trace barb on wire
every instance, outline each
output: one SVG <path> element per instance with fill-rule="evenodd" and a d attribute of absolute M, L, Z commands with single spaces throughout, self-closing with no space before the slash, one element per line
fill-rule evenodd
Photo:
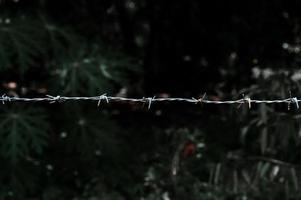
<path fill-rule="evenodd" d="M 251 109 L 251 98 L 247 97 L 243 99 L 246 101 L 244 102 L 248 103 L 248 108 Z"/>
<path fill-rule="evenodd" d="M 6 94 L 3 94 L 1 98 L 2 104 L 5 104 L 6 101 L 11 101 L 10 97 L 6 96 Z"/>
<path fill-rule="evenodd" d="M 46 97 L 37 97 L 31 98 L 23 97 L 7 96 L 4 94 L 0 97 L 0 101 L 4 104 L 7 102 L 13 102 L 17 101 L 26 102 L 40 102 L 59 103 L 67 101 L 97 101 L 98 107 L 104 99 L 107 104 L 111 101 L 115 101 L 116 102 L 120 101 L 133 102 L 141 102 L 147 104 L 150 110 L 152 103 L 157 102 L 183 102 L 197 104 L 201 103 L 204 104 L 216 104 L 214 105 L 223 104 L 238 104 L 239 106 L 243 104 L 248 104 L 249 109 L 251 108 L 251 104 L 277 104 L 284 103 L 288 104 L 288 109 L 290 109 L 290 104 L 295 104 L 296 108 L 299 109 L 299 104 L 300 100 L 296 97 L 291 97 L 286 99 L 264 100 L 258 100 L 252 99 L 248 97 L 243 96 L 243 98 L 236 100 L 215 100 L 205 99 L 206 92 L 202 97 L 198 99 L 194 98 L 176 98 L 164 97 L 158 98 L 154 97 L 142 98 L 132 98 L 113 96 L 108 96 L 105 94 L 98 96 L 60 96 L 56 96 L 46 95 Z"/>
<path fill-rule="evenodd" d="M 148 110 L 150 110 L 152 102 L 154 101 L 155 97 L 156 96 L 152 97 L 148 97 L 148 98 L 143 97 L 144 104 L 145 103 L 149 104 L 148 105 Z"/>
<path fill-rule="evenodd" d="M 251 98 L 246 96 L 243 94 L 242 95 L 243 98 L 240 100 L 240 106 L 239 104 L 237 108 L 240 108 L 243 104 L 247 103 L 248 104 L 248 108 L 251 109 L 251 102 L 252 102 Z"/>
<path fill-rule="evenodd" d="M 290 106 L 291 102 L 293 104 L 295 104 L 296 108 L 299 109 L 299 106 L 297 97 L 292 97 L 291 92 L 292 91 L 289 91 L 290 97 L 288 103 L 288 110 L 290 110 Z"/>
<path fill-rule="evenodd" d="M 98 101 L 97 106 L 100 106 L 100 104 L 102 100 L 106 100 L 106 103 L 109 103 L 109 100 L 106 94 L 103 94 L 99 96 L 99 100 Z"/>
<path fill-rule="evenodd" d="M 243 93 L 242 95 L 242 99 L 240 99 L 240 103 L 237 107 L 238 110 L 242 105 L 246 103 L 246 99 Z"/>
<path fill-rule="evenodd" d="M 59 96 L 56 96 L 46 95 L 49 99 L 50 104 L 57 102 L 62 102 L 63 98 L 62 100 L 61 96 L 57 95 Z"/>
<path fill-rule="evenodd" d="M 299 109 L 299 106 L 297 97 L 293 97 L 292 99 L 291 97 L 291 103 L 295 104 L 297 109 Z"/>
<path fill-rule="evenodd" d="M 200 103 L 201 105 L 206 96 L 206 93 L 204 93 L 204 94 L 201 98 L 197 99 L 193 97 L 191 98 L 195 101 L 195 105 L 196 104 Z"/>

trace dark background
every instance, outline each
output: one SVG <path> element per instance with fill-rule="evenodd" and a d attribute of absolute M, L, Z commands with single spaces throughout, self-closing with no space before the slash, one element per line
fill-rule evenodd
<path fill-rule="evenodd" d="M 66 0 L 62 1 L 32 0 L 0 0 L 0 89 L 2 94 L 25 97 L 42 97 L 46 95 L 79 96 L 97 96 L 105 93 L 111 96 L 134 97 L 166 97 L 201 98 L 205 92 L 208 100 L 226 100 L 247 97 L 254 99 L 284 99 L 300 95 L 301 72 L 299 68 L 301 47 L 300 28 L 300 1 L 269 0 L 238 1 L 160 0 Z M 100 107 L 91 102 L 76 102 L 49 103 L 9 102 L 0 106 L 0 199 L 87 199 L 91 200 L 104 199 L 142 199 L 146 200 L 191 199 L 225 200 L 236 199 L 300 199 L 300 150 L 301 138 L 300 115 L 296 105 L 278 104 L 253 104 L 250 110 L 247 105 L 223 105 L 176 103 L 153 103 L 150 110 L 144 104 L 119 102 L 102 103 Z"/>

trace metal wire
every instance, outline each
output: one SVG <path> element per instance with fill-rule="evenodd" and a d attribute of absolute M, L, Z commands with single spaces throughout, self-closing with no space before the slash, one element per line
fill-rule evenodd
<path fill-rule="evenodd" d="M 252 104 L 277 104 L 284 103 L 288 104 L 288 110 L 291 104 L 295 104 L 295 105 L 298 110 L 300 100 L 297 99 L 297 97 L 292 97 L 284 99 L 268 100 L 256 100 L 249 98 L 243 98 L 236 100 L 209 100 L 205 99 L 205 93 L 203 97 L 198 99 L 194 98 L 173 98 L 165 97 L 167 98 L 162 97 L 158 98 L 154 97 L 132 98 L 112 96 L 108 96 L 105 94 L 98 96 L 56 96 L 46 95 L 46 97 L 36 97 L 32 98 L 22 97 L 8 96 L 4 94 L 0 97 L 0 101 L 4 104 L 7 102 L 45 102 L 54 103 L 58 102 L 59 103 L 67 101 L 97 101 L 98 107 L 104 100 L 107 104 L 112 101 L 140 102 L 148 105 L 148 109 L 150 109 L 152 103 L 157 102 L 182 102 L 196 104 L 241 104 L 247 104 L 250 109 Z"/>

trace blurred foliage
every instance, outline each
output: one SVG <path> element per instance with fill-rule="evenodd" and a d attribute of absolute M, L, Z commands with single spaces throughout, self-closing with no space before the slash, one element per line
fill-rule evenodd
<path fill-rule="evenodd" d="M 96 96 L 105 93 L 118 96 L 176 96 L 201 97 L 206 90 L 208 99 L 237 99 L 243 95 L 252 99 L 281 99 L 301 96 L 301 72 L 299 68 L 301 55 L 299 2 L 281 0 L 244 2 L 238 1 L 180 1 L 110 0 L 48 1 L 2 0 L 0 4 L 0 68 L 1 92 L 15 96 L 73 95 Z M 300 199 L 301 166 L 300 159 L 301 132 L 300 121 L 301 117 L 295 104 L 252 104 L 250 109 L 245 105 L 202 105 L 154 104 L 150 111 L 144 105 L 119 103 L 93 105 L 88 102 L 68 102 L 47 105 L 40 103 L 24 106 L 11 101 L 0 108 L 0 199 L 41 199 L 45 200 L 76 199 L 142 199 L 147 200 L 192 199 L 219 200 Z"/>
<path fill-rule="evenodd" d="M 44 147 L 47 143 L 47 134 L 49 127 L 49 125 L 45 118 L 45 114 L 42 109 L 36 108 L 22 108 L 15 107 L 11 108 L 3 109 L 0 116 L 1 122 L 0 126 L 1 132 L 1 150 L 2 154 L 13 162 L 15 162 L 21 157 L 28 155 L 31 149 L 32 149 L 34 153 L 41 154 Z"/>
<path fill-rule="evenodd" d="M 69 59 L 65 59 L 58 63 L 51 82 L 57 82 L 58 84 L 54 86 L 54 91 L 67 95 L 85 94 L 92 95 L 98 94 L 101 92 L 110 91 L 114 91 L 114 85 L 127 86 L 131 83 L 130 74 L 139 74 L 140 70 L 137 61 L 119 53 L 105 48 L 101 49 L 97 46 L 93 46 L 91 49 L 80 47 L 83 49 L 76 50 L 75 55 L 71 55 Z M 65 89 L 61 91 L 63 87 Z"/>
<path fill-rule="evenodd" d="M 25 72 L 28 67 L 35 64 L 35 58 L 42 54 L 45 48 L 41 44 L 41 38 L 39 39 L 40 36 L 41 24 L 37 23 L 33 20 L 29 19 L 13 19 L 9 17 L 5 17 L 1 16 L 1 30 L 0 34 L 1 44 L 1 60 L 0 65 L 2 70 L 9 67 L 13 67 L 14 64 L 19 67 L 20 72 Z"/>

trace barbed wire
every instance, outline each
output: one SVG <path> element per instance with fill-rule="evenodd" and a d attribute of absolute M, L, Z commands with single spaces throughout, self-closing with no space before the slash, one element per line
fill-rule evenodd
<path fill-rule="evenodd" d="M 46 95 L 46 97 L 36 97 L 32 98 L 24 97 L 8 96 L 4 94 L 0 97 L 0 101 L 4 104 L 7 102 L 38 102 L 61 103 L 67 101 L 97 101 L 98 107 L 103 102 L 109 103 L 113 101 L 140 102 L 148 105 L 148 109 L 152 108 L 151 107 L 152 103 L 157 102 L 183 102 L 197 104 L 237 104 L 241 105 L 246 103 L 250 109 L 252 104 L 277 104 L 284 103 L 288 104 L 288 110 L 290 110 L 290 104 L 294 104 L 298 110 L 299 108 L 299 103 L 301 100 L 297 99 L 297 97 L 292 97 L 284 99 L 268 100 L 257 100 L 242 96 L 243 98 L 235 100 L 211 100 L 205 99 L 206 93 L 200 98 L 181 98 L 159 97 L 160 98 L 152 97 L 133 98 L 113 96 L 108 96 L 104 94 L 97 96 L 56 96 Z"/>

